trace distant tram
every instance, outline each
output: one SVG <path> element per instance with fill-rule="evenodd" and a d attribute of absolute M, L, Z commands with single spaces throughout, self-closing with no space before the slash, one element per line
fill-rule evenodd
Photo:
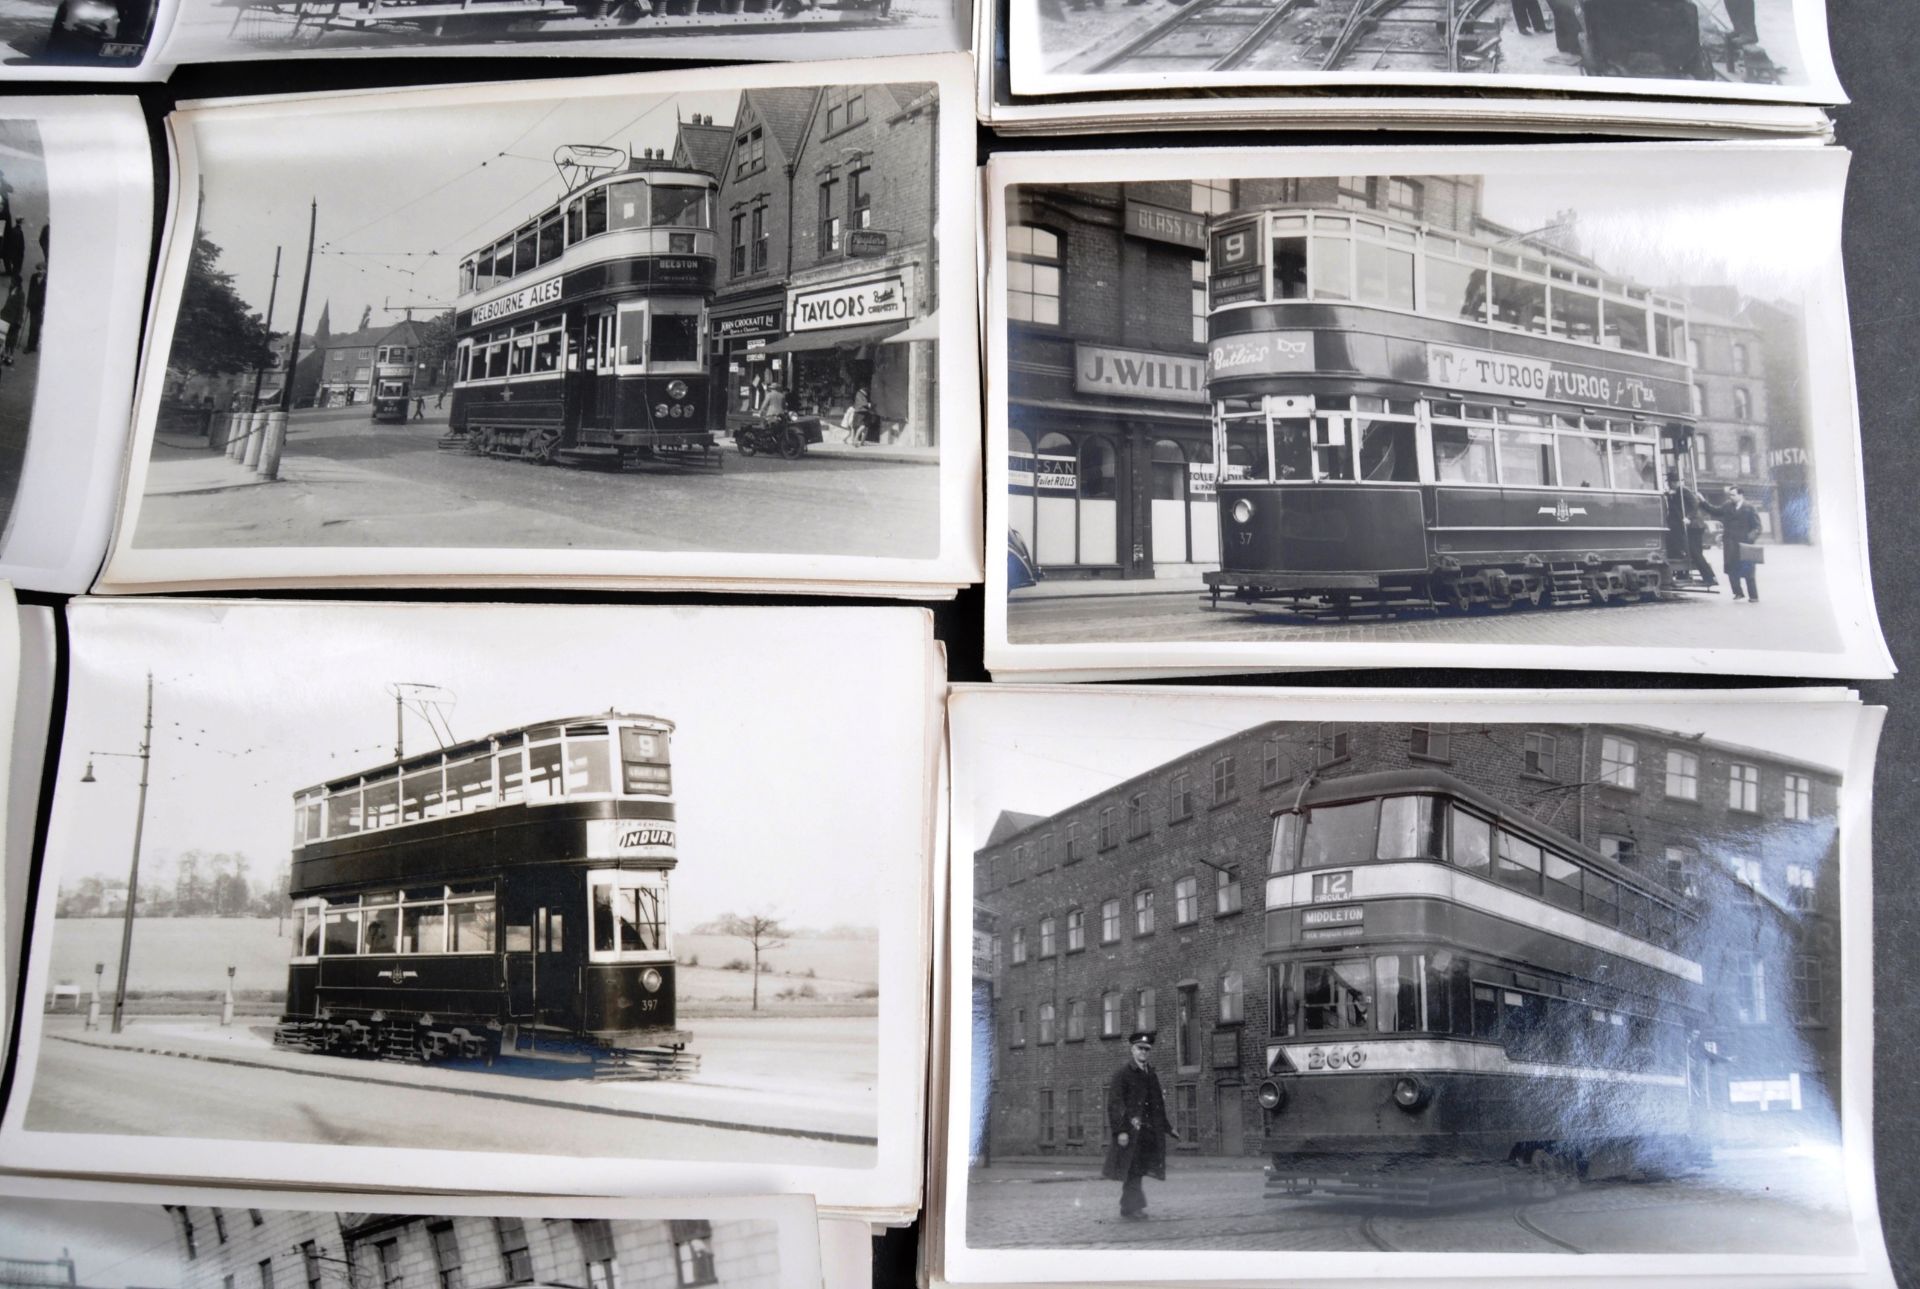
<path fill-rule="evenodd" d="M 1215 600 L 1278 601 L 1307 611 L 1508 608 L 1631 600 L 1666 594 L 1684 576 L 1692 468 L 1692 385 L 1685 305 L 1529 243 L 1470 239 L 1368 211 L 1285 208 L 1225 216 L 1210 234 L 1208 387 L 1216 468 L 1221 569 L 1204 575 Z"/>
<path fill-rule="evenodd" d="M 651 716 L 609 713 L 518 728 L 332 780 L 296 793 L 291 888 L 295 932 L 286 1008 L 275 1034 L 278 1044 L 343 1055 L 408 1060 L 489 1060 L 503 1054 L 586 1062 L 600 1078 L 685 1074 L 697 1066 L 676 1023 L 675 971 L 668 903 L 669 876 L 677 862 L 668 721 Z"/>
<path fill-rule="evenodd" d="M 555 155 L 563 176 L 577 179 L 563 199 L 462 260 L 453 397 L 446 444 L 488 455 L 614 468 L 647 460 L 719 467 L 714 434 L 718 410 L 709 396 L 709 306 L 714 288 L 714 177 L 653 156 L 631 159 L 617 149 L 571 145 Z"/>
<path fill-rule="evenodd" d="M 1337 779 L 1307 789 L 1274 820 L 1268 869 L 1265 938 L 1270 1007 L 1266 1081 L 1259 1086 L 1270 1186 L 1289 1192 L 1366 1194 L 1419 1202 L 1462 1195 L 1478 1181 L 1501 1186 L 1509 1172 L 1460 1170 L 1465 1163 L 1520 1164 L 1554 1181 L 1688 1172 L 1704 1158 L 1705 1073 L 1693 1039 L 1706 1014 L 1702 966 L 1690 956 L 1696 917 L 1676 894 L 1442 773 L 1397 771 Z"/>

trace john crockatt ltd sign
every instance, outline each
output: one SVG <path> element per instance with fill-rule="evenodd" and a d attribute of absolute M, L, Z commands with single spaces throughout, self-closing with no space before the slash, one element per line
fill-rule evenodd
<path fill-rule="evenodd" d="M 782 329 L 783 311 L 781 307 L 773 307 L 749 313 L 714 319 L 713 325 L 715 337 L 722 340 L 739 338 L 778 335 Z"/>
<path fill-rule="evenodd" d="M 1212 380 L 1229 377 L 1275 374 L 1309 373 L 1314 370 L 1315 359 L 1313 333 L 1304 331 L 1273 331 L 1241 334 L 1215 341 L 1210 347 L 1208 358 L 1208 379 Z"/>
<path fill-rule="evenodd" d="M 1658 384 L 1617 372 L 1606 372 L 1517 355 L 1430 342 L 1427 346 L 1428 381 L 1449 389 L 1512 397 L 1528 397 L 1637 410 L 1686 411 L 1677 389 L 1665 392 Z"/>
<path fill-rule="evenodd" d="M 512 293 L 476 306 L 472 312 L 472 325 L 479 325 L 528 310 L 560 301 L 563 286 L 562 278 L 556 277 L 530 285 Z"/>
<path fill-rule="evenodd" d="M 856 284 L 809 291 L 794 291 L 790 308 L 791 330 L 795 332 L 907 320 L 911 317 L 904 277 L 896 275 Z"/>
<path fill-rule="evenodd" d="M 1205 364 L 1199 357 L 1156 353 L 1100 345 L 1076 344 L 1075 387 L 1078 392 L 1118 395 L 1194 403 L 1205 403 Z"/>

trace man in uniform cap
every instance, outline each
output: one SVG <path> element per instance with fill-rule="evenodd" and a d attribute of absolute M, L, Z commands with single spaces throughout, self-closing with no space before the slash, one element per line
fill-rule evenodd
<path fill-rule="evenodd" d="M 1103 1167 L 1103 1178 L 1123 1182 L 1119 1211 L 1125 1219 L 1144 1219 L 1146 1204 L 1141 1180 L 1148 1175 L 1165 1180 L 1165 1139 L 1179 1139 L 1168 1119 L 1162 1086 L 1149 1061 L 1153 1047 L 1152 1034 L 1144 1031 L 1130 1035 L 1131 1059 L 1114 1074 L 1108 1088 L 1109 1143 Z"/>

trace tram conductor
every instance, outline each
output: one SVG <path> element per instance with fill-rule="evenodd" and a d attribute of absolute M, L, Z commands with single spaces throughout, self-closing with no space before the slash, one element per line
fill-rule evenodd
<path fill-rule="evenodd" d="M 1748 503 L 1739 487 L 1727 487 L 1723 505 L 1715 506 L 1698 493 L 1693 494 L 1695 501 L 1708 513 L 1721 520 L 1723 527 L 1723 558 L 1725 573 L 1736 601 L 1757 602 L 1759 598 L 1755 576 L 1756 562 L 1741 558 L 1742 547 L 1754 542 L 1764 528 L 1757 509 Z"/>
<path fill-rule="evenodd" d="M 1120 1213 L 1123 1219 L 1144 1219 L 1146 1204 L 1142 1182 L 1147 1175 L 1165 1181 L 1166 1140 L 1179 1139 L 1168 1118 L 1162 1086 L 1150 1063 L 1153 1046 L 1152 1034 L 1141 1030 L 1129 1037 L 1130 1059 L 1110 1079 L 1107 1094 L 1109 1142 L 1102 1173 L 1105 1179 L 1121 1181 Z"/>

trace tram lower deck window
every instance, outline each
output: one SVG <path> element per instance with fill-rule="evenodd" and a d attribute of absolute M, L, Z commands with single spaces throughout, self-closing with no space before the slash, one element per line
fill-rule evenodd
<path fill-rule="evenodd" d="M 1432 430 L 1436 477 L 1442 483 L 1494 484 L 1496 480 L 1494 461 L 1494 430 L 1489 426 L 1453 425 L 1436 423 Z"/>
<path fill-rule="evenodd" d="M 700 358 L 700 322 L 698 313 L 675 313 L 655 312 L 650 330 L 648 360 L 653 363 L 681 363 L 698 362 Z"/>
<path fill-rule="evenodd" d="M 594 882 L 591 893 L 593 948 L 596 952 L 646 952 L 664 948 L 663 921 L 661 905 L 663 893 L 659 888 L 611 881 Z"/>

